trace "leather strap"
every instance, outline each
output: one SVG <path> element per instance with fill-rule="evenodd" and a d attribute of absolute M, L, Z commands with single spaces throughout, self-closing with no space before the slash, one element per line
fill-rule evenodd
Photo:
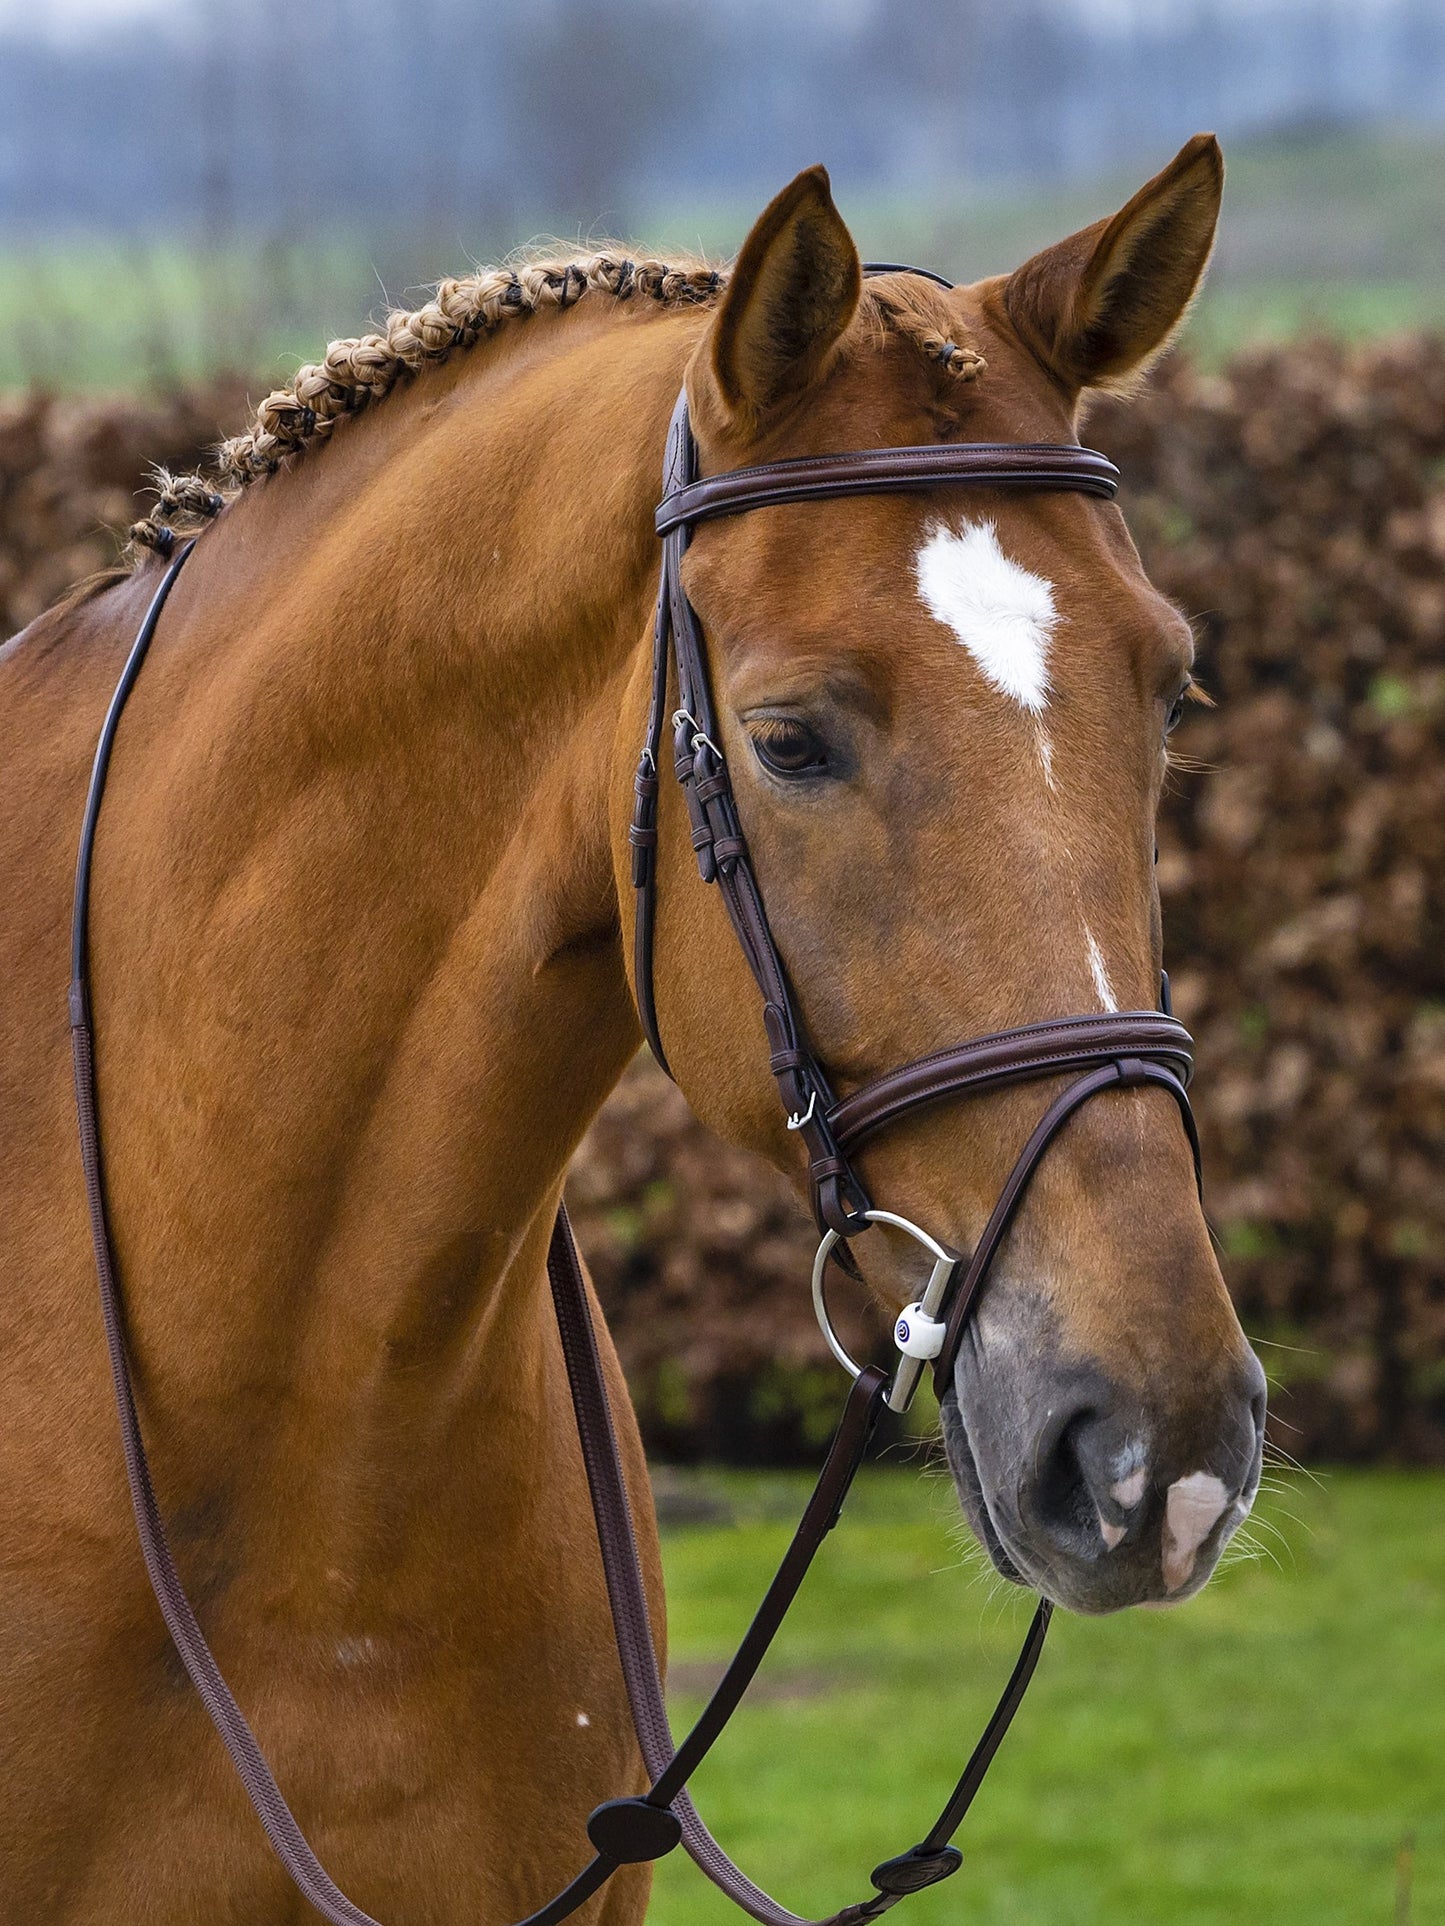
<path fill-rule="evenodd" d="M 670 682 L 675 689 L 673 763 L 686 800 L 699 874 L 705 882 L 718 885 L 734 932 L 760 992 L 772 1068 L 786 1112 L 807 1153 L 815 1213 L 820 1225 L 856 1235 L 869 1198 L 838 1149 L 825 1115 L 834 1095 L 806 1036 L 795 997 L 768 922 L 721 750 L 700 625 L 682 586 L 680 571 L 689 536 L 681 525 L 665 536 L 656 616 L 649 710 L 644 742 L 634 780 L 635 804 L 629 836 L 633 851 L 635 991 L 644 1032 L 664 1070 L 668 1067 L 656 1010 L 652 965 L 656 888 L 656 786 Z M 670 424 L 664 463 L 664 487 L 687 487 L 696 470 L 696 446 L 690 430 L 685 396 L 680 396 Z"/>
<path fill-rule="evenodd" d="M 954 1367 L 969 1315 L 994 1258 L 1012 1222 L 1028 1184 L 1047 1150 L 1072 1116 L 1085 1103 L 1106 1090 L 1154 1084 L 1167 1090 L 1178 1105 L 1192 1152 L 1197 1185 L 1203 1186 L 1199 1140 L 1185 1084 L 1169 1064 L 1140 1057 L 1110 1058 L 1068 1085 L 1046 1109 L 1013 1166 L 968 1264 L 942 1308 L 946 1326 L 942 1349 L 934 1363 L 935 1392 L 941 1399 L 952 1386 Z"/>
<path fill-rule="evenodd" d="M 1129 1056 L 1149 1059 L 1172 1071 L 1186 1087 L 1192 1072 L 1192 1039 L 1183 1025 L 1163 1013 L 1142 1011 L 1054 1019 L 972 1040 L 912 1062 L 882 1076 L 834 1104 L 828 1118 L 839 1144 L 848 1152 L 920 1108 L 948 1099 L 1083 1069 Z"/>
<path fill-rule="evenodd" d="M 654 623 L 651 689 L 645 738 L 634 777 L 634 811 L 629 829 L 634 897 L 634 975 L 639 1013 L 646 1040 L 657 1063 L 668 1075 L 672 1075 L 660 1034 L 653 989 L 653 958 L 656 882 L 657 815 L 660 780 L 660 763 L 668 687 L 670 610 L 667 571 L 663 568 Z"/>
<path fill-rule="evenodd" d="M 586 1289 L 565 1212 L 559 1212 L 547 1264 L 569 1377 L 622 1666 L 643 1759 L 653 1783 L 643 1802 L 677 1810 L 683 1845 L 700 1869 L 736 1903 L 766 1926 L 851 1926 L 876 1917 L 899 1897 L 956 1871 L 959 1859 L 942 1851 L 963 1818 L 1018 1707 L 1041 1650 L 1051 1608 L 1042 1600 L 991 1720 L 935 1823 L 921 1845 L 874 1870 L 875 1895 L 817 1922 L 806 1922 L 768 1897 L 734 1866 L 698 1818 L 684 1787 L 735 1711 L 786 1615 L 819 1547 L 837 1521 L 883 1404 L 887 1374 L 867 1366 L 854 1381 L 823 1467 L 789 1548 L 737 1652 L 697 1722 L 679 1748 L 672 1744 L 628 1503 Z M 911 1883 L 886 1884 L 881 1875 L 907 1861 Z M 921 1878 L 925 1853 L 933 1871 Z"/>
<path fill-rule="evenodd" d="M 865 278 L 897 273 L 913 275 L 925 279 L 946 290 L 953 291 L 955 284 L 933 270 L 905 264 L 886 262 L 865 262 L 861 270 Z"/>
<path fill-rule="evenodd" d="M 1001 444 L 967 443 L 890 447 L 803 458 L 747 467 L 693 482 L 667 494 L 656 510 L 655 522 L 658 534 L 759 508 L 857 495 L 911 492 L 949 485 L 967 485 L 990 488 L 1075 491 L 1110 500 L 1116 496 L 1121 475 L 1113 463 L 1096 451 L 1070 444 Z"/>

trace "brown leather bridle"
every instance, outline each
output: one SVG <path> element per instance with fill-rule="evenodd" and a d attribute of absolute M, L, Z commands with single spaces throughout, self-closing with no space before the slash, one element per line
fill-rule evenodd
<path fill-rule="evenodd" d="M 707 1877 L 763 1926 L 864 1926 L 905 1896 L 952 1874 L 963 1862 L 952 1842 L 1037 1665 L 1052 1606 L 1041 1598 L 999 1704 L 935 1822 L 917 1845 L 873 1869 L 873 1894 L 816 1923 L 803 1921 L 756 1887 L 722 1852 L 695 1812 L 685 1786 L 735 1711 L 842 1505 L 883 1405 L 904 1409 L 928 1360 L 940 1398 L 948 1392 L 967 1319 L 1034 1170 L 1073 1112 L 1105 1090 L 1158 1084 L 1178 1102 L 1198 1171 L 1199 1151 L 1186 1088 L 1193 1051 L 1188 1033 L 1164 1010 L 1058 1018 L 941 1049 L 838 1099 L 813 1051 L 763 906 L 719 738 L 701 627 L 681 584 L 681 561 L 698 522 L 783 503 L 956 486 L 1069 490 L 1112 499 L 1119 476 L 1104 456 L 1077 446 L 967 444 L 888 448 L 758 466 L 701 479 L 684 393 L 671 419 L 657 528 L 663 543 L 649 712 L 632 824 L 636 1002 L 652 1052 L 666 1068 L 652 985 L 659 757 L 672 696 L 675 770 L 686 797 L 700 876 L 718 887 L 760 993 L 771 1066 L 789 1122 L 807 1149 L 814 1211 L 822 1234 L 813 1287 L 826 1338 L 854 1379 L 826 1461 L 787 1553 L 722 1681 L 681 1746 L 670 1732 L 630 1509 L 584 1280 L 564 1208 L 552 1229 L 548 1271 L 622 1669 L 650 1790 L 599 1805 L 586 1824 L 594 1855 L 567 1887 L 520 1926 L 553 1926 L 581 1906 L 620 1866 L 658 1858 L 681 1842 Z M 83 816 L 74 898 L 69 1006 L 80 1143 L 108 1349 L 132 1505 L 149 1578 L 177 1652 L 230 1755 L 273 1849 L 303 1896 L 332 1926 L 378 1926 L 335 1885 L 308 1845 L 210 1651 L 175 1567 L 145 1450 L 125 1343 L 123 1308 L 106 1213 L 89 986 L 88 907 L 95 832 L 118 721 L 192 542 L 172 554 L 123 669 L 100 734 Z M 895 1213 L 876 1211 L 850 1158 L 873 1136 L 928 1104 L 1078 1072 L 1047 1106 L 1016 1161 L 974 1251 L 966 1259 Z M 926 1289 L 894 1327 L 901 1358 L 894 1376 L 848 1359 L 827 1321 L 822 1279 L 829 1255 L 879 1220 L 907 1230 L 935 1259 Z"/>
<path fill-rule="evenodd" d="M 1037 1163 L 1073 1111 L 1103 1089 L 1155 1082 L 1179 1102 L 1198 1167 L 1198 1147 L 1186 1091 L 1192 1060 L 1191 1038 L 1167 1010 L 1052 1019 L 940 1049 L 837 1099 L 811 1043 L 767 918 L 720 742 L 701 626 L 682 584 L 681 569 L 692 531 L 702 521 L 786 503 L 953 486 L 1074 491 L 1112 500 L 1119 472 L 1102 454 L 1072 445 L 961 444 L 886 448 L 749 467 L 700 480 L 685 390 L 676 404 L 668 436 L 663 499 L 654 518 L 664 544 L 646 735 L 633 784 L 634 990 L 652 1054 L 667 1069 L 653 987 L 659 758 L 672 694 L 674 769 L 686 799 L 700 876 L 717 887 L 760 994 L 771 1065 L 789 1125 L 806 1147 L 814 1215 L 828 1250 L 868 1228 L 872 1205 L 850 1155 L 877 1133 L 929 1104 L 1073 1071 L 1081 1074 L 1051 1105 L 1019 1158 L 963 1277 L 945 1280 L 927 1316 L 948 1321 L 933 1358 L 939 1396 L 948 1388 L 970 1306 Z"/>

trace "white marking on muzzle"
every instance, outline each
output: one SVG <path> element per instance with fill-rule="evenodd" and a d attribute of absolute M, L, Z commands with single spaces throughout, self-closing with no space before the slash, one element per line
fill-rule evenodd
<path fill-rule="evenodd" d="M 1140 1502 L 1144 1494 L 1147 1476 L 1143 1445 L 1136 1441 L 1119 1453 L 1113 1467 L 1116 1480 L 1110 1487 L 1110 1495 L 1122 1508 L 1131 1509 Z"/>
<path fill-rule="evenodd" d="M 1221 1480 L 1213 1474 L 1197 1472 L 1177 1480 L 1168 1490 L 1163 1538 L 1163 1573 L 1166 1590 L 1172 1593 L 1182 1587 L 1191 1576 L 1199 1548 L 1212 1530 L 1229 1502 L 1228 1494 Z"/>
<path fill-rule="evenodd" d="M 1001 548 L 993 521 L 965 525 L 958 533 L 936 525 L 916 556 L 915 573 L 920 597 L 936 619 L 949 628 L 975 661 L 987 680 L 1033 715 L 1041 714 L 1048 700 L 1048 649 L 1058 616 L 1051 584 L 1010 559 Z M 1050 761 L 1044 756 L 1046 777 L 1052 778 Z"/>
<path fill-rule="evenodd" d="M 1106 1520 L 1101 1511 L 1097 1513 L 1101 1535 L 1107 1550 L 1113 1551 L 1126 1535 L 1126 1527 L 1112 1524 Z"/>

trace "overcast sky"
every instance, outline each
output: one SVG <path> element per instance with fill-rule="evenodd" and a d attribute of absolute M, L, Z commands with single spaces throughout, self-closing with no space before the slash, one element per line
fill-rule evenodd
<path fill-rule="evenodd" d="M 153 17 L 165 10 L 170 0 L 48 0 L 40 16 L 32 0 L 0 0 L 0 30 L 44 34 L 57 38 L 73 37 L 91 28 L 126 20 L 139 21 Z"/>
<path fill-rule="evenodd" d="M 38 11 L 33 0 L 0 0 L 0 32 L 16 31 L 69 39 L 94 27 L 188 13 L 196 6 L 224 6 L 227 0 L 50 0 Z M 1103 21 L 1122 23 L 1168 16 L 1253 10 L 1260 0 L 1061 0 L 1079 13 Z M 1378 11 L 1390 4 L 1388 0 L 1328 0 L 1269 0 L 1271 10 L 1327 11 L 1332 7 L 1343 14 Z M 819 12 L 831 5 L 844 14 L 857 11 L 857 0 L 814 0 Z"/>

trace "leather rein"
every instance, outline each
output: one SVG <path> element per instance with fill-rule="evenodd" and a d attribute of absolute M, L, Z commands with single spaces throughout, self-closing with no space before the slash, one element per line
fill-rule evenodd
<path fill-rule="evenodd" d="M 963 1864 L 953 1840 L 1037 1666 L 1052 1607 L 1041 1598 L 996 1709 L 935 1821 L 917 1844 L 873 1869 L 871 1894 L 818 1922 L 805 1921 L 769 1897 L 732 1863 L 700 1821 L 685 1787 L 743 1697 L 844 1500 L 882 1409 L 905 1410 L 928 1363 L 940 1398 L 948 1391 L 967 1320 L 1035 1169 L 1072 1114 L 1103 1091 L 1157 1084 L 1177 1101 L 1198 1167 L 1199 1149 L 1187 1093 L 1193 1048 L 1187 1031 L 1163 1010 L 1055 1018 L 938 1050 L 839 1098 L 814 1053 L 764 908 L 720 743 L 701 626 L 681 584 L 681 562 L 699 522 L 789 502 L 956 486 L 1076 491 L 1111 500 L 1119 473 L 1104 456 L 1074 445 L 961 444 L 887 448 L 754 466 L 700 480 L 684 392 L 670 422 L 657 530 L 663 541 L 649 712 L 637 774 L 632 828 L 636 1003 L 653 1055 L 667 1069 L 652 985 L 659 763 L 671 699 L 674 769 L 686 799 L 701 879 L 717 886 L 760 994 L 771 1066 L 789 1122 L 807 1150 L 813 1207 L 822 1237 L 813 1271 L 813 1296 L 827 1344 L 854 1380 L 821 1472 L 782 1563 L 722 1680 L 681 1745 L 671 1735 L 628 1497 L 585 1283 L 564 1207 L 549 1242 L 548 1273 L 624 1679 L 649 1791 L 598 1805 L 585 1826 L 594 1854 L 564 1889 L 518 1926 L 554 1926 L 581 1906 L 623 1865 L 656 1859 L 681 1843 L 707 1877 L 762 1926 L 861 1926 Z M 195 543 L 176 547 L 128 656 L 100 733 L 85 806 L 75 882 L 69 1010 L 80 1144 L 108 1351 L 130 1493 L 147 1573 L 177 1653 L 230 1756 L 274 1852 L 302 1895 L 332 1926 L 379 1926 L 337 1887 L 311 1850 L 210 1650 L 178 1575 L 152 1479 L 133 1390 L 121 1293 L 108 1224 L 96 1096 L 89 974 L 88 908 L 95 833 L 117 727 L 171 590 Z M 973 1252 L 965 1257 L 897 1213 L 875 1209 L 851 1158 L 874 1135 L 931 1104 L 1067 1074 L 1073 1077 L 1046 1107 L 1018 1157 Z M 894 1325 L 899 1359 L 892 1375 L 850 1359 L 830 1325 L 824 1291 L 827 1261 L 877 1221 L 910 1234 L 933 1261 L 926 1287 Z"/>

